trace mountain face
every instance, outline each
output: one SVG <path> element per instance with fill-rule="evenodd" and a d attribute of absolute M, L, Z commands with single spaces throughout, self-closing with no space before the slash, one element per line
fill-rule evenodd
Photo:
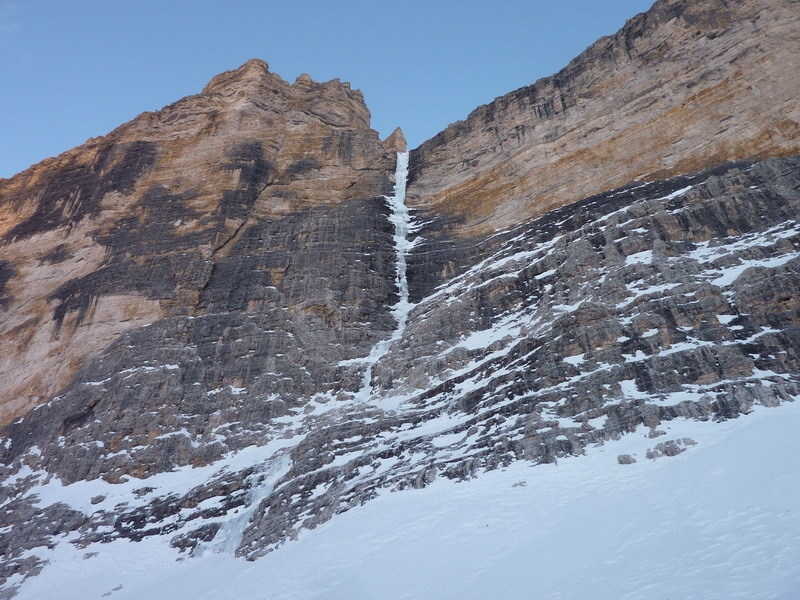
<path fill-rule="evenodd" d="M 677 419 L 722 420 L 800 397 L 800 152 L 799 5 L 795 0 L 659 1 L 614 36 L 600 40 L 558 74 L 495 100 L 411 152 L 406 203 L 413 209 L 410 233 L 398 226 L 403 174 L 395 165 L 406 144 L 400 131 L 381 142 L 359 92 L 338 81 L 320 84 L 303 75 L 291 86 L 257 60 L 213 79 L 201 93 L 139 118 L 98 139 L 0 182 L 0 344 L 2 421 L 2 597 L 11 597 L 27 577 L 46 572 L 54 547 L 68 543 L 87 556 L 121 540 L 163 539 L 177 557 L 216 551 L 254 559 L 386 489 L 421 487 L 441 476 L 461 480 L 520 460 L 547 464 L 643 428 L 653 443 L 644 456 L 619 455 L 619 464 L 679 454 L 694 443 L 665 426 Z"/>
<path fill-rule="evenodd" d="M 86 362 L 124 334 L 164 318 L 193 316 L 230 309 L 273 314 L 283 325 L 264 327 L 291 332 L 288 321 L 303 321 L 307 330 L 321 329 L 322 339 L 306 344 L 305 362 L 326 363 L 355 355 L 394 326 L 380 307 L 393 292 L 394 258 L 381 195 L 390 192 L 396 150 L 405 148 L 401 135 L 382 143 L 369 127 L 369 114 L 360 93 L 335 80 L 321 85 L 302 75 L 292 86 L 270 73 L 263 61 L 251 61 L 238 70 L 218 76 L 198 95 L 182 100 L 155 113 L 146 113 L 108 135 L 1 182 L 2 300 L 6 316 L 0 336 L 2 389 L 0 393 L 0 418 L 6 423 L 56 395 Z M 289 378 L 300 359 L 278 339 L 269 342 L 284 350 Z M 348 252 L 372 256 L 371 263 L 347 260 Z M 330 345 L 337 356 L 313 356 Z M 366 296 L 355 298 L 354 288 L 369 290 Z M 368 317 L 374 327 L 359 326 Z"/>
<path fill-rule="evenodd" d="M 490 234 L 582 198 L 620 187 L 636 180 L 651 181 L 715 167 L 723 162 L 755 157 L 790 156 L 799 153 L 800 85 L 796 72 L 800 35 L 797 25 L 797 2 L 764 0 L 702 1 L 658 0 L 649 11 L 633 18 L 614 36 L 602 38 L 555 75 L 501 97 L 473 111 L 466 120 L 455 123 L 412 152 L 408 202 L 429 225 L 420 233 L 426 240 L 425 251 L 441 254 L 445 267 L 440 276 L 421 266 L 416 300 L 477 259 L 470 250 Z M 445 249 L 454 246 L 459 248 L 449 257 Z"/>

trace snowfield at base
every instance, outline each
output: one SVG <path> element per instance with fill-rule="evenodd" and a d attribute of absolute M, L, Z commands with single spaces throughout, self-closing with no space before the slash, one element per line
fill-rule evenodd
<path fill-rule="evenodd" d="M 534 465 L 522 461 L 459 483 L 440 478 L 424 489 L 385 493 L 361 507 L 350 510 L 253 563 L 208 548 L 203 556 L 188 558 L 167 545 L 168 536 L 155 536 L 136 543 L 121 541 L 79 549 L 63 541 L 43 556 L 51 560 L 40 576 L 27 580 L 20 589 L 18 600 L 109 598 L 113 600 L 400 599 L 624 599 L 799 598 L 800 578 L 800 401 L 773 408 L 757 407 L 751 414 L 720 423 L 675 420 L 661 424 L 667 435 L 649 439 L 644 428 L 615 441 L 588 448 L 585 456 L 561 459 L 557 465 Z M 645 451 L 660 442 L 686 437 L 698 442 L 677 456 L 645 459 Z M 636 457 L 635 464 L 619 465 L 616 459 L 623 453 Z"/>

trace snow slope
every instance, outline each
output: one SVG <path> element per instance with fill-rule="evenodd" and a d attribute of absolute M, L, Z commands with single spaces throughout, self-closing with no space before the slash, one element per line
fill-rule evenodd
<path fill-rule="evenodd" d="M 200 557 L 176 560 L 167 536 L 154 536 L 137 543 L 123 540 L 81 548 L 62 542 L 44 556 L 50 560 L 41 575 L 26 580 L 17 597 L 21 600 L 111 598 L 115 600 L 151 599 L 156 600 L 429 598 L 433 599 L 534 598 L 665 598 L 797 598 L 800 587 L 800 454 L 792 450 L 800 436 L 800 401 L 769 408 L 757 407 L 751 414 L 715 424 L 679 419 L 664 424 L 671 437 L 689 437 L 696 443 L 677 456 L 647 460 L 643 454 L 655 441 L 646 437 L 647 428 L 588 449 L 586 455 L 535 466 L 522 460 L 463 483 L 439 478 L 424 489 L 382 493 L 373 501 L 343 513 L 252 563 L 208 550 Z M 629 453 L 638 459 L 634 464 L 619 465 L 616 456 Z"/>

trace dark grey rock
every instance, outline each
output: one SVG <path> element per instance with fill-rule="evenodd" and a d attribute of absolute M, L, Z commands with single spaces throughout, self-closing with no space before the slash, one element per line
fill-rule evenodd
<path fill-rule="evenodd" d="M 226 519 L 245 518 L 237 554 L 252 559 L 384 491 L 421 487 L 440 477 L 467 479 L 518 460 L 549 464 L 635 430 L 660 439 L 671 419 L 721 420 L 800 397 L 799 277 L 800 158 L 728 165 L 707 173 L 627 188 L 582 201 L 507 232 L 463 255 L 456 250 L 412 254 L 418 299 L 405 330 L 373 368 L 370 402 L 355 401 L 365 366 L 357 361 L 393 332 L 394 262 L 388 213 L 380 198 L 247 226 L 210 272 L 195 315 L 176 315 L 127 334 L 89 363 L 55 399 L 4 430 L 6 479 L 27 465 L 33 473 L 0 491 L 15 531 L 4 556 L 11 569 L 21 550 L 48 544 L 55 531 L 72 531 L 79 544 L 163 535 L 180 551 L 195 553 L 220 542 Z M 87 515 L 56 505 L 39 509 L 29 496 L 48 473 L 68 482 L 101 477 L 111 482 L 142 477 L 129 504 Z M 183 494 L 154 492 L 146 477 L 181 466 L 214 464 L 231 452 L 271 444 L 277 448 L 265 463 L 219 475 Z M 647 457 L 674 456 L 693 444 L 687 437 L 656 443 Z M 620 465 L 635 459 L 621 454 Z"/>

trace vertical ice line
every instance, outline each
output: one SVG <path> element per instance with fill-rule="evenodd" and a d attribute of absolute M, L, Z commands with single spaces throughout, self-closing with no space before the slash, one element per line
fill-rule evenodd
<path fill-rule="evenodd" d="M 410 312 L 413 306 L 409 299 L 409 292 L 407 276 L 407 255 L 414 245 L 413 241 L 409 240 L 409 235 L 417 230 L 405 203 L 409 152 L 399 152 L 397 157 L 393 195 L 385 197 L 391 213 L 389 218 L 395 229 L 393 238 L 396 257 L 396 271 L 395 282 L 397 287 L 399 298 L 391 310 L 397 324 L 390 338 L 377 343 L 365 359 L 366 366 L 360 390 L 356 394 L 355 399 L 359 401 L 368 401 L 371 396 L 372 388 L 371 383 L 374 365 L 387 353 L 392 343 L 403 335 Z"/>
<path fill-rule="evenodd" d="M 409 300 L 409 293 L 407 275 L 407 255 L 413 246 L 413 242 L 408 237 L 415 229 L 408 208 L 405 204 L 409 154 L 408 152 L 397 153 L 397 160 L 394 193 L 392 197 L 386 198 L 392 211 L 390 218 L 395 227 L 394 239 L 396 254 L 396 282 L 400 298 L 391 311 L 398 324 L 391 339 L 398 339 L 402 336 L 412 305 Z"/>

